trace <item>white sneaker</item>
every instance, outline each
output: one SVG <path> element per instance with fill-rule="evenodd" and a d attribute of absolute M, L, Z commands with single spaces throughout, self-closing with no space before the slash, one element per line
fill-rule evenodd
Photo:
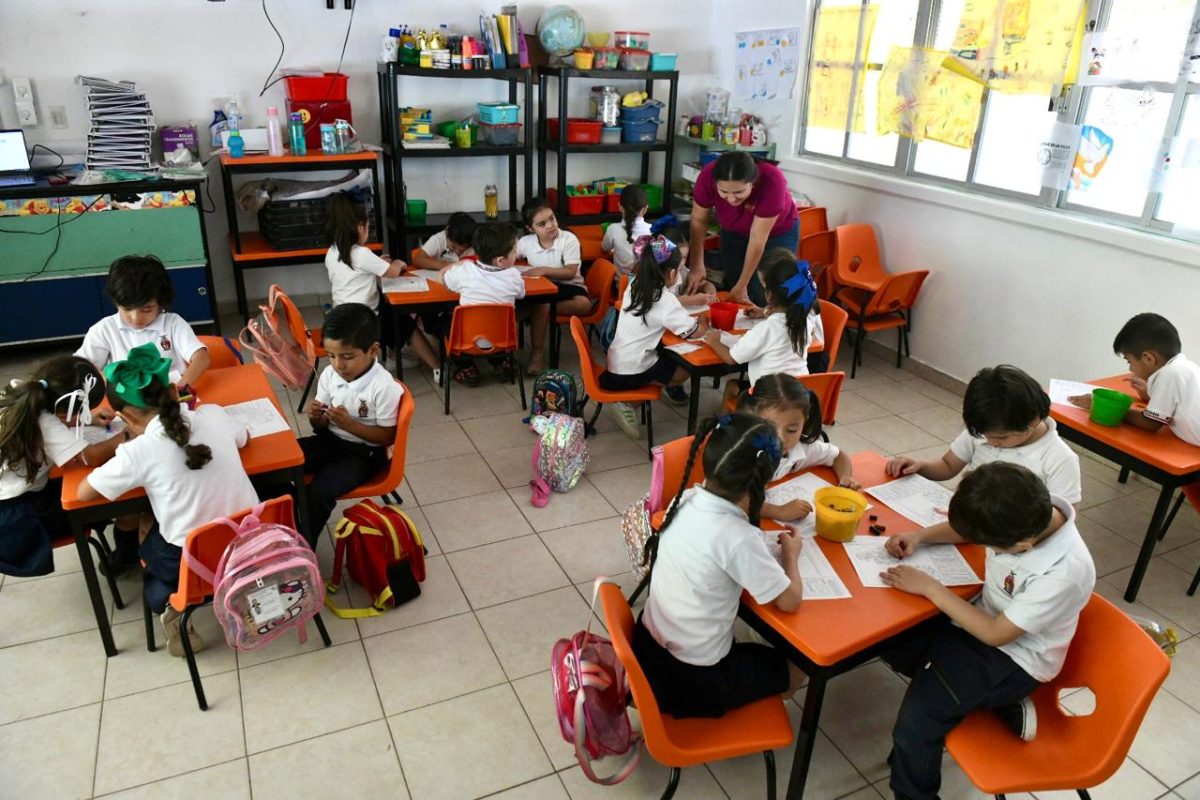
<path fill-rule="evenodd" d="M 636 440 L 640 439 L 640 418 L 635 408 L 627 403 L 619 402 L 608 404 L 615 422 L 631 439 Z"/>
<path fill-rule="evenodd" d="M 433 368 L 432 373 L 433 379 L 436 386 L 441 387 L 441 376 L 442 372 L 440 368 Z"/>

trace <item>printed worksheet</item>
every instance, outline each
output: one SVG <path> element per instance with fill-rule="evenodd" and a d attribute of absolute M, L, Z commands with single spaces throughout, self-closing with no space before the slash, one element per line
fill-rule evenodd
<path fill-rule="evenodd" d="M 924 527 L 935 525 L 946 521 L 952 491 L 941 484 L 914 474 L 881 485 L 863 490 L 908 519 Z"/>
<path fill-rule="evenodd" d="M 82 439 L 90 444 L 98 444 L 108 439 L 124 430 L 125 425 L 124 420 L 120 417 L 115 417 L 109 425 L 103 427 L 94 425 L 84 425 L 80 427 L 79 434 Z"/>
<path fill-rule="evenodd" d="M 808 600 L 841 599 L 850 598 L 851 594 L 816 541 L 810 540 L 805 542 L 798 559 L 798 566 L 803 585 L 803 599 Z M 768 549 L 777 560 L 782 560 L 782 551 L 778 541 L 778 532 L 763 531 Z"/>
<path fill-rule="evenodd" d="M 395 292 L 398 293 L 416 293 L 428 291 L 429 287 L 426 278 L 418 275 L 404 275 L 397 277 L 382 279 L 382 288 L 385 293 Z"/>
<path fill-rule="evenodd" d="M 440 277 L 441 273 L 439 270 L 427 269 L 417 269 L 410 271 L 410 275 L 423 278 L 427 280 L 434 280 L 440 282 Z"/>
<path fill-rule="evenodd" d="M 886 588 L 879 574 L 894 566 L 903 565 L 910 566 L 928 574 L 945 586 L 974 585 L 982 582 L 954 544 L 936 544 L 924 545 L 902 560 L 893 557 L 885 549 L 887 537 L 869 536 L 858 536 L 844 546 L 863 586 L 869 588 Z"/>
<path fill-rule="evenodd" d="M 720 342 L 728 348 L 731 348 L 742 338 L 741 335 L 731 333 L 727 331 L 722 331 L 720 334 Z"/>
<path fill-rule="evenodd" d="M 745 310 L 739 310 L 734 323 L 734 328 L 740 330 L 747 330 L 751 329 L 765 321 L 765 318 L 756 318 L 748 316 Z"/>
<path fill-rule="evenodd" d="M 224 406 L 225 411 L 237 421 L 243 424 L 249 432 L 249 437 L 254 438 L 291 430 L 289 423 L 284 419 L 271 401 L 265 398 L 259 398 L 246 402 Z"/>
<path fill-rule="evenodd" d="M 1048 393 L 1051 403 L 1066 405 L 1072 405 L 1069 401 L 1069 397 L 1080 395 L 1090 395 L 1096 387 L 1090 384 L 1067 380 L 1051 379 Z"/>
<path fill-rule="evenodd" d="M 813 496 L 816 490 L 832 485 L 812 473 L 805 473 L 767 489 L 765 493 L 765 501 L 773 505 L 782 505 L 796 499 L 803 500 L 815 506 Z M 775 520 L 787 526 L 806 538 L 815 537 L 815 511 L 800 519 L 794 520 Z"/>
<path fill-rule="evenodd" d="M 666 349 L 673 351 L 680 355 L 684 355 L 701 349 L 702 345 L 688 342 L 682 342 L 677 344 L 666 346 Z"/>

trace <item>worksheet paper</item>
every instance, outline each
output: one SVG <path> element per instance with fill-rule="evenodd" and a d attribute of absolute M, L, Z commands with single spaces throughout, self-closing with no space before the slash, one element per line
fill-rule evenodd
<path fill-rule="evenodd" d="M 392 278 L 384 278 L 382 281 L 382 288 L 385 293 L 395 292 L 400 293 L 416 293 L 428 291 L 429 288 L 427 279 L 418 275 L 408 275 Z"/>
<path fill-rule="evenodd" d="M 953 492 L 944 486 L 919 475 L 914 474 L 871 488 L 863 490 L 908 519 L 924 527 L 946 522 L 949 503 Z"/>
<path fill-rule="evenodd" d="M 289 425 L 269 399 L 262 398 L 232 405 L 224 406 L 225 411 L 237 421 L 243 424 L 249 432 L 249 437 L 254 438 L 291 430 Z"/>
<path fill-rule="evenodd" d="M 915 568 L 931 576 L 944 586 L 973 585 L 982 583 L 954 544 L 938 544 L 924 545 L 902 560 L 892 557 L 885 549 L 887 537 L 869 536 L 859 536 L 843 544 L 863 586 L 869 588 L 886 588 L 879 574 L 890 568 L 901 564 Z"/>
<path fill-rule="evenodd" d="M 742 338 L 741 335 L 734 334 L 723 330 L 720 334 L 720 342 L 728 348 L 731 348 Z"/>
<path fill-rule="evenodd" d="M 1069 397 L 1080 395 L 1090 395 L 1096 387 L 1090 384 L 1067 380 L 1051 379 L 1048 393 L 1051 403 L 1065 405 L 1072 405 L 1069 401 Z"/>
<path fill-rule="evenodd" d="M 834 569 L 818 543 L 814 539 L 805 542 L 798 559 L 798 566 L 803 586 L 803 600 L 843 599 L 850 598 L 852 595 Z M 778 532 L 763 531 L 768 549 L 777 560 L 782 560 L 782 550 L 778 542 Z"/>
<path fill-rule="evenodd" d="M 792 479 L 767 489 L 765 493 L 765 502 L 778 506 L 797 499 L 804 500 L 815 507 L 813 495 L 819 489 L 831 486 L 831 484 L 812 473 L 804 473 Z M 803 518 L 795 520 L 776 520 L 806 538 L 815 537 L 815 511 Z"/>
<path fill-rule="evenodd" d="M 675 352 L 680 355 L 684 355 L 701 349 L 701 345 L 688 342 L 682 342 L 677 344 L 667 346 L 665 349 Z"/>
<path fill-rule="evenodd" d="M 430 280 L 440 281 L 441 270 L 425 269 L 415 269 L 410 272 L 409 275 Z"/>
<path fill-rule="evenodd" d="M 739 310 L 734 323 L 734 329 L 747 330 L 751 329 L 765 321 L 765 317 L 751 317 L 747 315 L 745 310 Z"/>
<path fill-rule="evenodd" d="M 124 430 L 125 424 L 123 419 L 119 417 L 115 417 L 108 426 L 84 425 L 80 427 L 80 437 L 90 444 L 97 444 L 105 441 Z"/>

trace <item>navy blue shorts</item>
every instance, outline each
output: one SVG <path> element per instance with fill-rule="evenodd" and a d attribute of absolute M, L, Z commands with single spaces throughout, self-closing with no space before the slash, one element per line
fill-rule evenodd
<path fill-rule="evenodd" d="M 154 613 L 161 614 L 164 610 L 170 595 L 177 590 L 182 550 L 179 546 L 168 543 L 162 536 L 156 521 L 139 547 L 138 555 L 145 564 L 143 575 L 143 588 L 147 604 Z"/>
<path fill-rule="evenodd" d="M 587 289 L 583 286 L 569 283 L 562 283 L 555 281 L 554 283 L 558 290 L 556 297 L 556 302 L 561 303 L 576 297 L 589 297 Z"/>
<path fill-rule="evenodd" d="M 605 371 L 600 374 L 598 381 L 601 388 L 610 391 L 622 391 L 639 389 L 652 384 L 668 385 L 674 377 L 676 369 L 675 363 L 669 360 L 666 356 L 659 354 L 656 363 L 646 371 L 635 374 L 621 374 Z"/>

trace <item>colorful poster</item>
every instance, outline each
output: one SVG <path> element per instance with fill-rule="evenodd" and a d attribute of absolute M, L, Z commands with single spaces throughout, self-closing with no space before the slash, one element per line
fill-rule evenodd
<path fill-rule="evenodd" d="M 1109 85 L 1132 80 L 1173 82 L 1179 71 L 1179 40 L 1184 38 L 1192 24 L 1194 0 L 1140 0 L 1136 5 L 1130 4 L 1113 9 L 1104 31 L 1087 34 L 1083 40 L 1083 62 L 1078 79 L 1079 85 Z"/>
<path fill-rule="evenodd" d="M 919 141 L 928 139 L 963 148 L 972 147 L 978 124 L 984 86 L 971 79 L 942 67 L 948 53 L 931 49 L 894 47 L 882 71 L 878 87 L 878 108 L 877 131 L 880 135 L 894 133 Z"/>
<path fill-rule="evenodd" d="M 858 50 L 858 34 L 861 19 L 863 31 L 861 51 L 864 55 L 869 51 L 874 26 L 878 13 L 878 5 L 867 5 L 864 19 L 861 6 L 822 7 L 817 16 L 810 70 L 807 121 L 810 126 L 845 131 L 853 97 L 854 114 L 850 130 L 863 133 L 866 129 L 862 96 L 863 78 L 860 71 L 858 81 L 854 80 L 855 55 Z"/>
<path fill-rule="evenodd" d="M 800 28 L 742 32 L 735 34 L 735 83 L 734 94 L 737 99 L 744 100 L 775 99 L 782 97 L 791 99 L 799 65 L 800 39 Z"/>
<path fill-rule="evenodd" d="M 986 84 L 989 88 L 1006 93 L 1050 94 L 1056 86 L 1073 79 L 1072 68 L 1078 61 L 1073 57 L 1082 33 L 1084 0 L 965 0 L 955 38 L 945 65 L 949 68 Z"/>

